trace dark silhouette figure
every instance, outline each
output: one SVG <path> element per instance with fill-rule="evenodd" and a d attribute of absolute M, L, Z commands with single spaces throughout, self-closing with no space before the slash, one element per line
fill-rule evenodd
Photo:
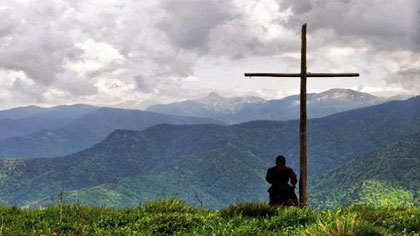
<path fill-rule="evenodd" d="M 296 174 L 294 172 L 290 167 L 286 166 L 286 160 L 284 156 L 280 155 L 276 157 L 276 165 L 268 169 L 266 177 L 266 181 L 272 185 L 268 190 L 269 194 L 269 204 L 272 206 L 297 206 L 298 202 L 297 197 L 294 191 L 297 180 Z M 289 179 L 291 184 L 289 186 Z"/>

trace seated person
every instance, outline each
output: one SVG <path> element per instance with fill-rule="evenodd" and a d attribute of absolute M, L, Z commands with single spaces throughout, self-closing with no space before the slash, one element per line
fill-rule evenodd
<path fill-rule="evenodd" d="M 266 181 L 272 185 L 268 190 L 269 194 L 269 204 L 272 206 L 297 206 L 298 203 L 296 194 L 294 192 L 295 186 L 297 182 L 297 178 L 295 173 L 290 167 L 286 166 L 286 160 L 284 156 L 280 155 L 276 157 L 276 165 L 268 169 L 266 177 Z M 293 186 L 289 185 L 289 180 L 292 185 Z"/>

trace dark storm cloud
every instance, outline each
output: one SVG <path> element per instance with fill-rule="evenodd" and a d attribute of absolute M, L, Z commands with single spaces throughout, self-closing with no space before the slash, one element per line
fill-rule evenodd
<path fill-rule="evenodd" d="M 207 51 L 208 38 L 211 30 L 227 21 L 233 17 L 232 8 L 233 6 L 227 1 L 210 0 L 206 1 L 192 0 L 167 0 L 162 3 L 163 9 L 166 11 L 167 15 L 157 26 L 164 31 L 174 46 L 189 50 L 195 50 L 201 52 Z"/>

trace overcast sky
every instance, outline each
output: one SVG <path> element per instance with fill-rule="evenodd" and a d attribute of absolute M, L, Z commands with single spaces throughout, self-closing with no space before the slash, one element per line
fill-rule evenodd
<path fill-rule="evenodd" d="M 48 106 L 81 103 L 104 106 L 114 106 L 143 109 L 149 105 L 204 97 L 211 92 L 216 92 L 226 97 L 254 95 L 268 99 L 280 98 L 299 93 L 299 78 L 244 78 L 244 72 L 300 72 L 300 30 L 303 23 L 308 23 L 308 72 L 360 72 L 360 78 L 308 78 L 308 92 L 319 92 L 334 88 L 347 88 L 383 96 L 402 94 L 420 94 L 420 0 L 335 0 L 97 0 L 0 0 L 0 109 L 30 105 Z"/>

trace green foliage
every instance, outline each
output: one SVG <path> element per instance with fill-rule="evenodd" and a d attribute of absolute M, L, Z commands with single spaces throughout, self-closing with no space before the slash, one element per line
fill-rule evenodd
<path fill-rule="evenodd" d="M 363 205 L 356 205 L 335 210 L 326 210 L 318 211 L 307 209 L 303 210 L 295 207 L 287 208 L 272 208 L 261 202 L 245 203 L 238 203 L 219 210 L 206 210 L 190 207 L 185 202 L 172 198 L 148 202 L 133 208 L 115 209 L 83 206 L 79 205 L 64 205 L 63 217 L 60 221 L 60 206 L 53 206 L 42 209 L 22 209 L 15 206 L 0 206 L 0 235 L 414 235 L 420 233 L 420 208 L 376 208 Z"/>
<path fill-rule="evenodd" d="M 358 191 L 358 200 L 362 203 L 364 203 L 368 205 L 372 205 L 381 207 L 392 206 L 411 206 L 413 203 L 413 195 L 412 193 L 401 188 L 395 188 L 382 182 L 373 180 L 368 180 L 363 182 Z"/>
<path fill-rule="evenodd" d="M 310 188 L 312 202 L 311 206 L 316 208 L 325 207 L 336 207 L 343 205 L 354 203 L 362 203 L 381 207 L 392 206 L 396 207 L 419 206 L 420 172 L 420 133 L 389 144 L 361 157 L 356 159 L 344 166 L 340 168 L 330 172 L 314 181 Z"/>

